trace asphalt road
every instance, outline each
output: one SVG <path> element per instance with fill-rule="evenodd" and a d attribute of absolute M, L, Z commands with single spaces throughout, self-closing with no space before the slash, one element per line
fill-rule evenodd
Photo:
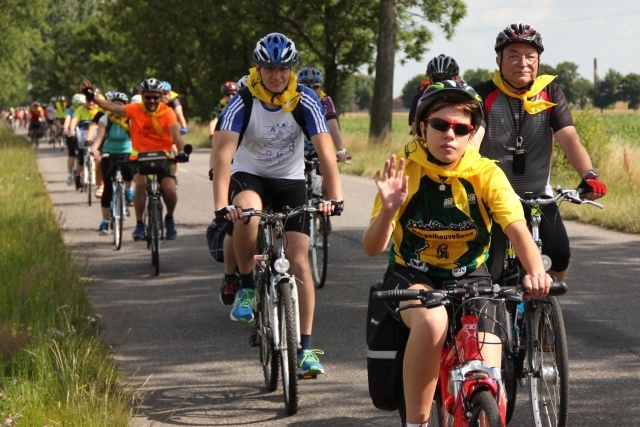
<path fill-rule="evenodd" d="M 125 239 L 121 251 L 114 251 L 111 236 L 103 237 L 96 232 L 100 222 L 99 202 L 88 208 L 85 195 L 66 185 L 66 153 L 42 144 L 38 152 L 38 164 L 55 208 L 67 243 L 89 283 L 87 287 L 95 312 L 107 329 L 105 339 L 113 346 L 114 356 L 129 385 L 138 391 L 139 400 L 129 426 L 327 426 L 399 426 L 397 414 L 374 409 L 367 392 L 365 329 L 366 302 L 370 285 L 381 278 L 386 265 L 386 255 L 368 259 L 361 249 L 361 237 L 370 213 L 375 187 L 372 180 L 343 175 L 346 210 L 341 218 L 333 218 L 328 284 L 318 292 L 313 346 L 326 352 L 321 358 L 327 373 L 316 380 L 302 382 L 298 415 L 286 417 L 281 390 L 266 393 L 256 349 L 248 346 L 249 326 L 229 320 L 229 309 L 219 302 L 222 267 L 211 259 L 206 246 L 205 230 L 212 217 L 212 190 L 207 176 L 209 151 L 197 148 L 179 174 L 179 202 L 175 216 L 179 235 L 177 240 L 164 243 L 160 251 L 161 276 L 154 276 L 146 244 L 130 240 L 134 220 L 125 222 Z M 567 224 L 573 248 L 572 267 L 569 277 L 570 292 L 562 300 L 570 349 L 570 426 L 640 426 L 640 400 L 637 388 L 640 378 L 640 336 L 637 325 L 640 260 L 640 236 L 628 235 L 571 222 Z M 531 426 L 524 396 L 520 399 L 512 426 Z"/>

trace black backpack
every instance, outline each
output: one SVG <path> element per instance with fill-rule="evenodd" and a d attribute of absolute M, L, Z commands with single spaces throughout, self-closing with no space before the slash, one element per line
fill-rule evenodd
<path fill-rule="evenodd" d="M 377 283 L 370 288 L 367 314 L 366 337 L 368 350 L 367 357 L 368 386 L 371 399 L 376 408 L 391 411 L 398 410 L 404 407 L 404 400 L 402 374 L 404 353 L 410 330 L 400 322 L 396 314 L 382 301 L 373 301 L 372 296 L 374 292 L 384 290 L 381 283 Z"/>
<path fill-rule="evenodd" d="M 244 87 L 237 93 L 242 99 L 244 106 L 244 118 L 239 139 L 239 143 L 241 143 L 244 134 L 248 126 L 253 105 L 253 96 L 247 87 Z M 297 123 L 302 129 L 305 136 L 309 138 L 309 134 L 306 125 L 302 109 L 302 103 L 299 101 L 292 112 L 294 118 Z M 300 85 L 297 85 L 297 92 L 300 93 L 301 89 Z"/>

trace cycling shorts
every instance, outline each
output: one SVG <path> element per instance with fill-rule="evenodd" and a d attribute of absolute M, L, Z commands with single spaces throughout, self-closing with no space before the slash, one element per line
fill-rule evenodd
<path fill-rule="evenodd" d="M 397 264 L 393 264 L 388 267 L 383 279 L 383 290 L 407 289 L 414 284 L 423 284 L 435 289 L 443 289 L 446 283 L 455 280 L 436 277 L 415 269 Z M 472 305 L 481 314 L 478 325 L 478 330 L 500 336 L 504 335 L 502 325 L 506 324 L 503 317 L 505 310 L 499 308 L 504 307 L 504 303 L 496 300 L 491 300 L 484 298 L 478 298 Z M 481 286 L 491 285 L 491 278 L 487 268 L 484 264 L 472 272 L 460 278 L 455 279 L 456 284 L 476 283 Z M 390 309 L 394 311 L 399 307 L 399 301 L 386 302 Z M 456 306 L 446 306 L 449 313 L 449 318 L 452 318 Z M 457 310 L 456 325 L 460 325 L 461 310 Z"/>
<path fill-rule="evenodd" d="M 278 179 L 262 177 L 244 172 L 237 172 L 232 175 L 230 185 L 230 203 L 232 203 L 236 195 L 243 191 L 248 190 L 256 192 L 263 201 L 269 200 L 274 211 L 277 212 L 282 211 L 285 206 L 295 208 L 306 204 L 306 187 L 305 180 Z M 285 223 L 285 231 L 295 231 L 310 235 L 310 223 L 308 214 L 301 214 L 289 219 Z"/>

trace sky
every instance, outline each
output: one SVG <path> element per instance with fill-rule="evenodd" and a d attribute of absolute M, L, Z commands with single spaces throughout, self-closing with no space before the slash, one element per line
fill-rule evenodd
<path fill-rule="evenodd" d="M 451 40 L 446 40 L 441 30 L 433 24 L 428 25 L 434 35 L 433 43 L 429 45 L 421 62 L 409 61 L 404 65 L 399 64 L 403 53 L 397 53 L 394 75 L 394 96 L 400 96 L 404 85 L 415 76 L 424 75 L 427 63 L 434 57 L 443 53 L 454 58 L 460 67 L 461 75 L 467 70 L 481 68 L 492 70 L 496 69 L 494 45 L 497 34 L 510 24 L 520 21 L 532 25 L 542 36 L 545 49 L 540 61 L 555 67 L 558 63 L 566 61 L 577 64 L 579 74 L 593 82 L 595 57 L 597 61 L 597 71 L 600 78 L 604 77 L 609 69 L 614 69 L 624 75 L 640 72 L 640 0 L 538 0 L 534 2 L 509 0 L 466 0 L 467 16 L 459 23 Z"/>

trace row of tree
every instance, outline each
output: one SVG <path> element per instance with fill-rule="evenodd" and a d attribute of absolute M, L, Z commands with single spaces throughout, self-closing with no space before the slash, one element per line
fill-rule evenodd
<path fill-rule="evenodd" d="M 558 76 L 554 81 L 560 85 L 570 105 L 581 109 L 592 107 L 602 110 L 609 108 L 619 101 L 628 102 L 629 108 L 635 111 L 640 107 L 640 74 L 630 73 L 625 76 L 612 69 L 595 85 L 578 73 L 578 65 L 571 62 L 561 62 L 555 67 L 542 63 L 538 73 Z M 462 77 L 469 84 L 473 86 L 483 81 L 492 80 L 494 70 L 480 69 L 467 70 Z M 420 82 L 424 79 L 424 75 L 417 75 L 403 87 L 402 96 L 403 104 L 408 108 Z"/>
<path fill-rule="evenodd" d="M 433 39 L 432 26 L 450 39 L 456 26 L 466 13 L 466 5 L 460 0 L 185 0 L 179 2 L 164 0 L 4 0 L 3 12 L 0 16 L 0 53 L 3 59 L 0 63 L 0 106 L 23 104 L 32 100 L 46 100 L 53 95 L 75 93 L 82 78 L 88 78 L 105 90 L 115 89 L 133 94 L 141 80 L 152 76 L 169 82 L 181 95 L 188 117 L 206 119 L 221 96 L 218 88 L 226 81 L 240 79 L 253 65 L 252 52 L 258 39 L 272 31 L 282 32 L 293 39 L 300 53 L 301 66 L 315 66 L 324 72 L 326 92 L 331 93 L 342 107 L 353 101 L 383 110 L 383 126 L 391 123 L 391 103 L 371 101 L 391 98 L 395 58 L 422 60 L 425 49 Z M 356 77 L 363 68 L 368 70 L 368 79 Z M 375 75 L 372 93 L 369 85 Z"/>
<path fill-rule="evenodd" d="M 188 118 L 206 120 L 220 97 L 219 86 L 226 81 L 239 79 L 253 66 L 252 53 L 258 39 L 273 31 L 283 32 L 294 40 L 302 58 L 299 67 L 314 66 L 323 70 L 325 91 L 331 94 L 342 112 L 353 102 L 371 110 L 371 137 L 385 136 L 390 131 L 394 64 L 409 59 L 423 61 L 435 30 L 451 38 L 457 25 L 467 13 L 463 0 L 183 0 L 179 3 L 167 0 L 3 0 L 3 12 L 0 16 L 0 88 L 0 107 L 25 104 L 32 100 L 45 101 L 51 96 L 62 94 L 69 96 L 77 91 L 80 81 L 88 77 L 104 90 L 115 89 L 133 94 L 142 79 L 153 77 L 168 81 L 181 96 Z M 598 86 L 597 91 L 589 88 L 588 82 L 577 74 L 575 64 L 562 63 L 554 70 L 571 101 L 583 107 L 589 100 L 601 109 L 622 97 L 630 99 L 632 108 L 637 108 L 638 78 L 633 75 L 623 77 L 611 70 Z M 464 76 L 469 80 L 490 74 L 487 70 L 470 70 Z M 411 91 L 415 91 L 417 83 L 410 82 Z"/>

